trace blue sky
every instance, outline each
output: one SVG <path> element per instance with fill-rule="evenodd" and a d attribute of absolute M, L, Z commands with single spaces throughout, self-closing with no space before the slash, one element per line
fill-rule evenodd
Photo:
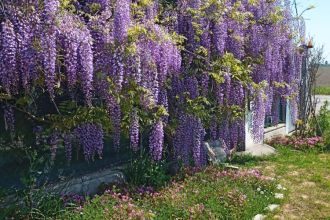
<path fill-rule="evenodd" d="M 315 8 L 304 13 L 303 16 L 306 20 L 306 35 L 312 37 L 315 44 L 321 46 L 319 45 L 324 45 L 324 55 L 326 59 L 330 62 L 330 0 L 297 0 L 298 7 L 300 12 L 301 12 L 305 9 L 311 5 L 315 5 Z"/>

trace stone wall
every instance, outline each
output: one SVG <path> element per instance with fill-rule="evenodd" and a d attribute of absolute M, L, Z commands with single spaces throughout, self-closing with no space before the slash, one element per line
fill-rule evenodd
<path fill-rule="evenodd" d="M 57 183 L 49 187 L 50 191 L 61 194 L 67 194 L 71 193 L 76 194 L 93 196 L 98 192 L 99 188 L 102 184 L 119 184 L 124 182 L 125 178 L 121 167 L 115 167 L 117 168 L 107 169 L 96 172 L 79 177 Z"/>

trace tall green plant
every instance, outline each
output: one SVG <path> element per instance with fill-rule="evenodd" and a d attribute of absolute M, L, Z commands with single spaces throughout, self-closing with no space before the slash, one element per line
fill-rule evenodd
<path fill-rule="evenodd" d="M 166 183 L 170 180 L 170 176 L 167 171 L 167 165 L 165 160 L 157 162 L 153 161 L 147 152 L 142 152 L 137 158 L 132 160 L 124 169 L 124 173 L 127 178 L 128 183 L 133 186 L 151 186 L 156 188 L 160 188 L 166 185 Z"/>

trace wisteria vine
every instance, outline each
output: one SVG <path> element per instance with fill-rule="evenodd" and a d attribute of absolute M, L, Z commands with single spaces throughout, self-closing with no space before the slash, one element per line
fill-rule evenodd
<path fill-rule="evenodd" d="M 294 37 L 297 23 L 292 15 L 289 0 L 283 3 L 279 0 L 245 0 L 193 1 L 179 0 L 170 7 L 161 1 L 107 0 L 90 0 L 69 2 L 58 0 L 48 1 L 5 1 L 4 6 L 4 16 L 1 16 L 0 66 L 0 94 L 6 94 L 5 99 L 0 98 L 0 103 L 4 105 L 4 115 L 7 128 L 13 132 L 14 112 L 4 103 L 13 103 L 21 97 L 30 96 L 36 97 L 36 93 L 47 95 L 56 108 L 54 114 L 61 118 L 62 114 L 56 104 L 61 100 L 73 100 L 77 105 L 92 109 L 96 107 L 105 109 L 112 124 L 113 149 L 120 150 L 122 134 L 126 132 L 130 140 L 130 148 L 136 153 L 143 143 L 143 135 L 148 135 L 150 156 L 156 161 L 161 160 L 165 152 L 173 152 L 175 158 L 187 165 L 192 161 L 195 166 L 203 166 L 206 162 L 204 140 L 219 140 L 230 149 L 244 147 L 245 135 L 245 114 L 248 109 L 252 111 L 252 124 L 250 128 L 256 141 L 262 140 L 265 118 L 270 115 L 274 117 L 273 124 L 278 123 L 278 114 L 277 103 L 290 104 L 292 121 L 296 121 L 297 113 L 298 89 L 302 55 L 298 47 L 300 42 Z M 55 139 L 62 138 L 68 160 L 72 160 L 72 148 L 76 139 L 83 150 L 85 159 L 90 162 L 97 155 L 102 156 L 104 135 L 105 131 L 100 123 L 94 120 L 80 121 L 61 127 L 57 123 L 56 132 L 50 138 L 51 152 L 54 159 L 58 143 Z M 28 116 L 38 117 L 28 112 Z"/>

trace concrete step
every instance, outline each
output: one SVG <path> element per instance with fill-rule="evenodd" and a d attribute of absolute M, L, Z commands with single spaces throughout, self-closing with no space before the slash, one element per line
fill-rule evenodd
<path fill-rule="evenodd" d="M 277 153 L 276 152 L 276 150 L 272 147 L 266 144 L 256 144 L 246 149 L 246 151 L 238 153 L 239 154 L 249 154 L 253 156 L 265 156 L 273 154 Z"/>

